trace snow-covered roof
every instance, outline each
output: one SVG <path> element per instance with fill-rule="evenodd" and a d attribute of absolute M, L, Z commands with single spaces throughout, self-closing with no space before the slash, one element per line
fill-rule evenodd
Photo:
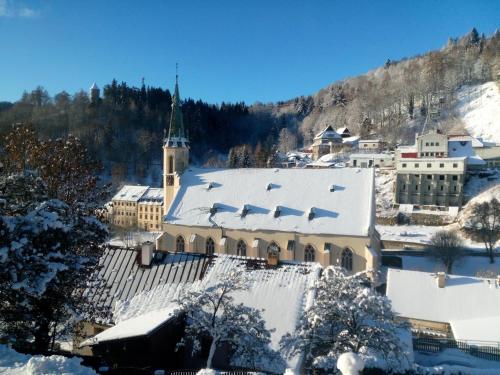
<path fill-rule="evenodd" d="M 340 140 L 342 138 L 341 135 L 336 132 L 331 126 L 327 126 L 326 128 L 317 134 L 316 135 L 314 138 L 315 140 L 322 139 L 336 139 Z"/>
<path fill-rule="evenodd" d="M 149 186 L 139 185 L 124 185 L 120 190 L 112 199 L 114 201 L 132 201 L 137 202 L 149 188 Z"/>
<path fill-rule="evenodd" d="M 90 90 L 94 90 L 99 88 L 98 87 L 95 82 L 94 82 L 90 88 Z"/>
<path fill-rule="evenodd" d="M 347 127 L 341 127 L 337 129 L 336 128 L 336 132 L 339 134 L 345 133 L 345 132 L 349 133 L 349 131 Z"/>
<path fill-rule="evenodd" d="M 352 136 L 344 138 L 343 139 L 342 143 L 347 144 L 352 143 L 352 144 L 360 142 L 359 141 L 360 137 L 358 136 Z"/>
<path fill-rule="evenodd" d="M 150 290 L 160 285 L 169 283 L 174 284 L 194 282 L 200 278 L 206 259 L 204 254 L 184 253 L 175 254 L 160 252 L 155 252 L 150 267 L 141 267 L 137 261 L 138 252 L 134 250 L 115 248 L 107 248 L 99 261 L 100 268 L 97 274 L 92 276 L 92 280 L 84 294 L 89 304 L 106 312 L 105 316 L 95 319 L 108 323 L 112 321 L 111 311 L 117 301 L 122 300 L 127 300 L 139 293 Z"/>
<path fill-rule="evenodd" d="M 494 280 L 463 276 L 447 275 L 444 289 L 437 286 L 436 274 L 416 271 L 389 269 L 387 276 L 387 295 L 392 303 L 393 310 L 401 316 L 414 319 L 450 323 L 454 336 L 457 340 L 471 340 L 500 342 L 500 285 Z"/>
<path fill-rule="evenodd" d="M 140 198 L 139 202 L 154 202 L 159 203 L 163 202 L 163 188 L 148 188 L 144 194 Z"/>
<path fill-rule="evenodd" d="M 181 186 L 164 220 L 168 223 L 180 225 L 212 227 L 216 225 L 229 229 L 256 230 L 270 230 L 287 232 L 363 236 L 367 236 L 372 225 L 374 183 L 372 170 L 355 168 L 331 169 L 193 169 L 184 172 L 181 178 Z M 313 220 L 308 220 L 308 213 L 313 206 L 317 212 Z M 279 217 L 274 216 L 275 206 L 281 206 L 281 213 Z M 249 210 L 246 216 L 242 217 L 241 211 L 245 204 Z M 210 182 L 213 188 L 207 189 Z"/>
<path fill-rule="evenodd" d="M 248 268 L 253 280 L 249 289 L 233 292 L 234 303 L 242 303 L 247 306 L 262 310 L 262 316 L 266 323 L 266 328 L 276 330 L 271 333 L 271 346 L 275 351 L 280 349 L 279 342 L 283 335 L 295 331 L 296 326 L 305 309 L 311 306 L 313 302 L 313 293 L 310 289 L 319 277 L 321 266 L 316 263 L 292 263 L 286 264 L 282 263 L 276 268 L 265 268 L 265 262 L 261 262 L 262 267 L 255 269 L 255 264 Z M 206 289 L 216 283 L 220 275 L 230 271 L 237 265 L 246 263 L 248 259 L 231 256 L 219 255 L 215 262 L 208 270 L 202 282 Z M 295 357 L 288 360 L 288 366 L 293 368 L 298 365 L 299 358 Z"/>

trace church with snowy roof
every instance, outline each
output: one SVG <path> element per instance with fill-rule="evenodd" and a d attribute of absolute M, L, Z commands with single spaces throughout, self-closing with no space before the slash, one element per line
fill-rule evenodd
<path fill-rule="evenodd" d="M 352 272 L 379 268 L 380 258 L 380 240 L 375 228 L 375 202 L 374 173 L 372 169 L 345 168 L 341 169 L 275 169 L 271 168 L 209 169 L 194 168 L 189 165 L 190 144 L 184 128 L 177 77 L 172 105 L 170 128 L 163 144 L 163 210 L 162 233 L 156 240 L 156 248 L 161 251 L 212 254 L 226 254 L 264 258 L 272 265 L 282 261 L 313 261 L 324 265 L 339 265 Z"/>

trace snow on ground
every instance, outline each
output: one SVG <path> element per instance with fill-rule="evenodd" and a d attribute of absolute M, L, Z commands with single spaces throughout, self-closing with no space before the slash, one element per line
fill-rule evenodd
<path fill-rule="evenodd" d="M 439 353 L 431 353 L 415 352 L 415 362 L 422 367 L 417 368 L 419 374 L 439 374 L 441 375 L 452 374 L 487 375 L 498 375 L 500 372 L 500 362 L 481 359 L 465 353 L 457 349 L 447 349 Z"/>
<path fill-rule="evenodd" d="M 387 169 L 380 169 L 376 168 L 375 173 L 376 204 L 377 216 L 386 217 L 390 216 L 394 216 L 398 211 L 393 208 L 394 204 L 393 192 L 396 175 L 396 171 Z"/>
<path fill-rule="evenodd" d="M 488 82 L 483 84 L 462 87 L 457 94 L 457 102 L 456 111 L 459 117 L 464 123 L 466 129 L 472 136 L 481 138 L 495 142 L 500 142 L 500 91 L 498 85 L 494 82 Z"/>
<path fill-rule="evenodd" d="M 471 216 L 474 205 L 490 201 L 495 198 L 500 201 L 500 184 L 497 183 L 496 185 L 484 191 L 476 196 L 467 203 L 460 212 L 458 218 L 458 223 L 463 226 L 467 224 L 468 220 Z"/>
<path fill-rule="evenodd" d="M 469 180 L 465 183 L 464 190 L 464 194 L 469 197 L 474 197 L 479 194 L 499 184 L 500 184 L 500 169 L 492 169 L 487 171 L 488 176 L 482 177 L 478 174 L 470 176 Z"/>
<path fill-rule="evenodd" d="M 63 374 L 70 375 L 95 375 L 96 373 L 90 368 L 81 365 L 82 359 L 77 357 L 69 358 L 57 355 L 47 356 L 38 355 L 34 356 L 26 355 L 19 353 L 5 345 L 0 345 L 0 374 L 11 375 L 59 375 Z"/>

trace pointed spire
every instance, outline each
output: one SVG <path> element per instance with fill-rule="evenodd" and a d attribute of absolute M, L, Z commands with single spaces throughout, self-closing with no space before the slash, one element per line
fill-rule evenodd
<path fill-rule="evenodd" d="M 181 107 L 181 103 L 178 84 L 178 66 L 176 63 L 176 80 L 175 84 L 174 95 L 172 99 L 172 106 L 170 124 L 168 135 L 168 141 L 177 138 L 178 141 L 183 138 L 186 142 L 186 139 L 183 122 L 183 117 Z"/>

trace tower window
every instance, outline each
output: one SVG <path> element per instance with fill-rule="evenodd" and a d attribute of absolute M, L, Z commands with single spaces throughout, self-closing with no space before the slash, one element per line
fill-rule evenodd
<path fill-rule="evenodd" d="M 209 255 L 213 255 L 214 253 L 215 248 L 215 244 L 212 238 L 210 237 L 208 237 L 206 241 L 206 254 Z"/>
<path fill-rule="evenodd" d="M 176 239 L 176 252 L 184 252 L 185 250 L 185 242 L 183 237 L 179 235 Z"/>
<path fill-rule="evenodd" d="M 169 156 L 168 159 L 168 174 L 172 174 L 173 172 L 174 166 L 173 168 L 174 161 L 173 156 Z"/>

